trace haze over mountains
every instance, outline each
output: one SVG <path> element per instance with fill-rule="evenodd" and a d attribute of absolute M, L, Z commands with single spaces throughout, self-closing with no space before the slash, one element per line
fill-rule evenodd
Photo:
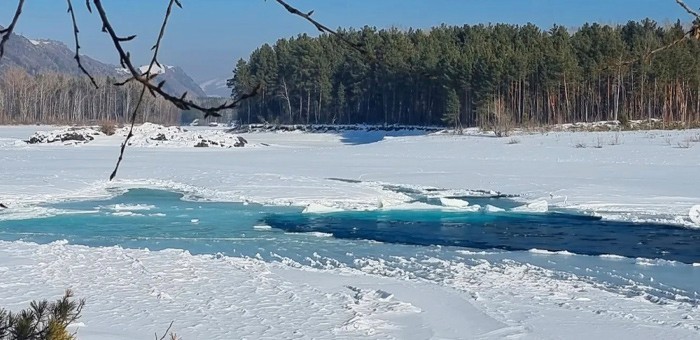
<path fill-rule="evenodd" d="M 200 83 L 199 85 L 206 94 L 211 97 L 231 97 L 232 89 L 227 86 L 227 77 L 218 77 Z"/>
<path fill-rule="evenodd" d="M 74 50 L 70 48 L 63 42 L 44 39 L 29 39 L 20 35 L 13 34 L 7 42 L 5 48 L 5 55 L 0 61 L 0 71 L 10 68 L 20 68 L 33 75 L 44 73 L 59 73 L 80 76 L 84 76 L 80 70 L 74 58 Z M 156 70 L 159 74 L 157 79 L 166 81 L 164 87 L 167 92 L 177 95 L 187 92 L 189 97 L 196 98 L 208 96 L 194 80 L 179 67 L 164 65 Z M 128 72 L 123 68 L 96 60 L 85 55 L 81 55 L 81 61 L 85 68 L 95 77 L 108 77 L 123 78 L 128 76 Z"/>

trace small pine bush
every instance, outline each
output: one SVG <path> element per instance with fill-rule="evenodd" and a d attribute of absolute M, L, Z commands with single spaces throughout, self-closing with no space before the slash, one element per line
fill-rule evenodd
<path fill-rule="evenodd" d="M 0 309 L 0 340 L 71 340 L 75 339 L 75 334 L 68 331 L 67 327 L 74 322 L 78 320 L 85 303 L 83 299 L 75 301 L 72 290 L 66 290 L 63 297 L 54 302 L 48 302 L 47 300 L 31 302 L 29 308 L 20 311 L 15 313 Z"/>

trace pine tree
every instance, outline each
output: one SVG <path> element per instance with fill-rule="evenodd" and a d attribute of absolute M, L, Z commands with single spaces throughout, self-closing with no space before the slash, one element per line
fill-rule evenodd
<path fill-rule="evenodd" d="M 453 127 L 456 133 L 462 133 L 462 127 L 460 113 L 460 108 L 459 97 L 454 89 L 448 89 L 446 94 L 445 111 L 442 117 L 442 121 L 447 125 Z"/>

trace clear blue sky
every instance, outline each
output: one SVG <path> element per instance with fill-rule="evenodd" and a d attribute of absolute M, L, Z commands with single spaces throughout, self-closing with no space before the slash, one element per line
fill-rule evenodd
<path fill-rule="evenodd" d="M 575 28 L 586 22 L 620 23 L 649 17 L 661 23 L 680 19 L 684 22 L 691 22 L 690 17 L 672 0 L 315 0 L 288 0 L 302 11 L 315 10 L 314 17 L 331 27 L 358 27 L 369 25 L 381 28 L 395 26 L 402 28 L 415 27 L 426 28 L 444 23 L 457 25 L 500 22 L 520 24 L 531 22 L 543 28 L 549 28 L 555 23 Z M 229 76 L 236 60 L 246 56 L 259 45 L 304 32 L 315 34 L 315 29 L 299 18 L 291 16 L 273 0 L 182 0 L 184 10 L 177 9 L 171 18 L 161 55 L 161 62 L 182 67 L 197 81 Z M 138 39 L 127 45 L 137 63 L 146 63 L 168 1 L 164 0 L 103 0 L 110 13 L 117 33 L 124 35 L 138 34 Z M 17 26 L 16 32 L 31 38 L 47 38 L 66 42 L 72 48 L 73 44 L 70 17 L 66 12 L 66 2 L 62 0 L 27 0 L 24 13 Z M 111 43 L 101 31 L 97 15 L 88 13 L 82 0 L 73 0 L 80 24 L 82 53 L 115 65 L 118 61 Z M 0 25 L 7 26 L 14 11 L 15 0 L 1 0 L 0 5 Z M 685 0 L 690 5 L 700 6 L 699 0 Z"/>

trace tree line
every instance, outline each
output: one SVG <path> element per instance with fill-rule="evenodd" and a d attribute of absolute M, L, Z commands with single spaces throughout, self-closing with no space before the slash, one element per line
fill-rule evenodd
<path fill-rule="evenodd" d="M 339 33 L 368 53 L 359 53 L 332 35 L 309 36 L 301 35 L 260 46 L 246 59 L 239 60 L 228 83 L 234 97 L 260 85 L 259 95 L 245 101 L 239 109 L 239 116 L 244 122 L 413 124 L 430 125 L 483 125 L 496 120 L 507 120 L 517 124 L 547 124 L 588 121 L 659 118 L 665 121 L 700 122 L 700 45 L 696 39 L 679 40 L 685 32 L 682 24 L 661 25 L 650 19 L 619 25 L 586 24 L 572 32 L 559 24 L 546 31 L 532 24 L 520 25 L 507 24 L 450 26 L 444 25 L 430 29 L 340 29 Z M 669 48 L 651 54 L 654 50 L 672 44 Z"/>
<path fill-rule="evenodd" d="M 99 88 L 95 88 L 89 78 L 55 73 L 31 75 L 21 69 L 13 68 L 0 73 L 0 123 L 33 123 L 56 124 L 96 123 L 102 121 L 111 121 L 119 123 L 127 122 L 137 103 L 141 90 L 140 85 L 129 83 L 123 86 L 112 86 L 117 80 L 109 77 L 95 78 Z M 160 97 L 156 98 L 146 93 L 139 109 L 139 120 L 167 124 L 177 124 L 180 118 L 180 110 L 170 103 Z"/>

